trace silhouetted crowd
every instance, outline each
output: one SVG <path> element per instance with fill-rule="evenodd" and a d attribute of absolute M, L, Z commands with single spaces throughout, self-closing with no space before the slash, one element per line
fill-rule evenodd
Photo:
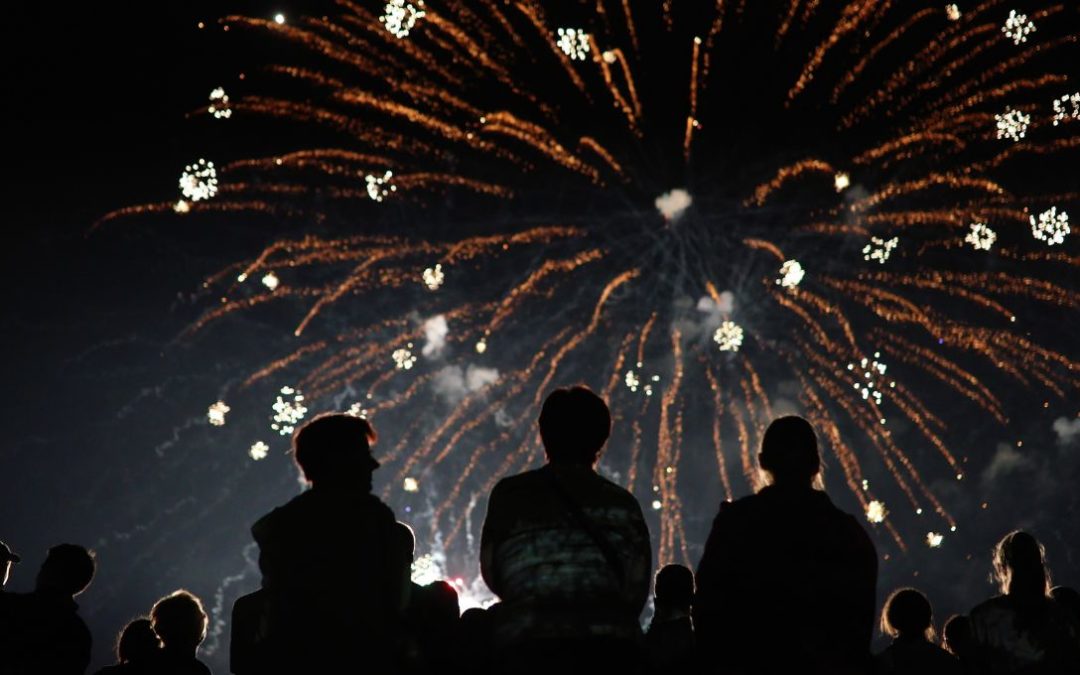
<path fill-rule="evenodd" d="M 1073 588 L 1052 587 L 1041 544 L 1027 532 L 1009 532 L 994 549 L 992 565 L 1001 594 L 946 622 L 938 643 L 930 600 L 914 587 L 893 591 L 880 614 L 880 628 L 893 642 L 877 656 L 870 651 L 875 621 L 877 553 L 858 519 L 838 509 L 817 485 L 821 467 L 816 433 L 801 417 L 779 417 L 766 429 L 757 461 L 770 483 L 753 495 L 720 506 L 695 573 L 681 565 L 664 565 L 653 578 L 650 535 L 640 507 L 633 495 L 593 469 L 612 429 L 606 402 L 584 386 L 556 389 L 543 403 L 538 426 L 548 461 L 544 467 L 500 480 L 490 494 L 480 547 L 480 569 L 499 602 L 460 613 L 456 589 L 444 581 L 421 586 L 411 580 L 415 535 L 371 492 L 376 434 L 368 420 L 345 414 L 322 414 L 296 431 L 292 453 L 311 488 L 258 520 L 251 529 L 260 551 L 261 589 L 234 602 L 231 625 L 230 670 L 237 675 L 316 673 L 488 674 L 719 673 L 731 675 L 846 674 L 1080 675 L 1080 599 Z M 83 674 L 90 661 L 91 637 L 73 599 L 88 587 L 97 569 L 93 554 L 81 546 L 62 544 L 50 549 L 30 594 L 0 593 L 0 675 Z M 97 672 L 112 674 L 207 675 L 211 670 L 197 658 L 209 621 L 199 598 L 179 589 L 123 628 L 116 643 L 116 664 Z M 0 570 L 4 584 L 19 557 L 0 542 Z M 652 584 L 655 611 L 646 631 L 638 623 Z"/>

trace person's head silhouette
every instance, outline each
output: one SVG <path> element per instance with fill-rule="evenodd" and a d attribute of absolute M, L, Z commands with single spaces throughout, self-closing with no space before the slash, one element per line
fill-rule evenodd
<path fill-rule="evenodd" d="M 1003 537 L 995 547 L 993 556 L 994 576 L 1002 593 L 1021 596 L 1036 597 L 1048 596 L 1051 587 L 1050 574 L 1044 561 L 1045 550 L 1035 537 L 1024 531 L 1016 530 Z"/>
<path fill-rule="evenodd" d="M 193 655 L 206 636 L 208 617 L 199 598 L 185 590 L 178 590 L 158 600 L 151 608 L 150 617 L 153 630 L 159 636 L 164 647 L 171 652 L 176 652 Z"/>
<path fill-rule="evenodd" d="M 972 647 L 972 639 L 971 624 L 969 618 L 964 615 L 954 615 L 946 621 L 942 630 L 944 641 L 944 647 L 953 655 L 961 659 L 967 659 Z"/>
<path fill-rule="evenodd" d="M 693 602 L 694 588 L 694 577 L 691 570 L 681 564 L 667 564 L 656 573 L 654 584 L 654 594 L 655 604 L 658 610 L 662 609 L 677 610 L 688 612 Z"/>
<path fill-rule="evenodd" d="M 314 486 L 365 487 L 370 490 L 372 473 L 379 465 L 372 455 L 370 447 L 376 442 L 377 434 L 368 420 L 352 415 L 337 413 L 329 413 L 317 416 L 298 430 L 293 439 L 293 451 L 295 460 L 300 467 L 306 480 Z"/>
<path fill-rule="evenodd" d="M 902 588 L 893 592 L 886 601 L 881 616 L 881 631 L 894 638 L 922 638 L 928 640 L 933 640 L 932 611 L 930 603 L 923 593 L 913 588 Z"/>
<path fill-rule="evenodd" d="M 161 648 L 161 642 L 158 636 L 154 631 L 150 619 L 146 617 L 139 617 L 129 622 L 122 630 L 117 639 L 116 648 L 116 658 L 119 663 L 132 663 L 136 664 L 145 663 L 151 659 Z"/>
<path fill-rule="evenodd" d="M 73 597 L 81 593 L 90 585 L 96 570 L 96 562 L 93 553 L 82 546 L 71 544 L 60 544 L 50 548 L 37 576 L 35 588 L 39 591 L 60 594 Z"/>
<path fill-rule="evenodd" d="M 401 521 L 395 522 L 395 540 L 403 555 L 411 562 L 414 558 L 416 542 L 415 535 L 411 527 Z"/>
<path fill-rule="evenodd" d="M 770 478 L 773 484 L 787 486 L 811 486 L 821 469 L 821 464 L 816 433 L 808 421 L 798 416 L 785 416 L 774 420 L 767 429 L 762 440 L 762 449 L 758 457 L 760 466 Z"/>
<path fill-rule="evenodd" d="M 587 387 L 582 384 L 569 387 L 556 389 L 545 399 L 538 422 L 540 433 L 548 460 L 553 463 L 583 464 L 591 467 L 596 461 L 610 434 L 611 420 L 610 412 L 605 402 Z"/>

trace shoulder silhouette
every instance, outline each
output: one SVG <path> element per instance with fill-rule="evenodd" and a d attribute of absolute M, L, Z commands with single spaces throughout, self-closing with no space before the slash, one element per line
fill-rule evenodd
<path fill-rule="evenodd" d="M 932 608 L 927 598 L 919 591 L 913 588 L 902 588 L 893 592 L 886 601 L 881 618 L 881 631 L 894 639 L 891 645 L 876 657 L 876 671 L 878 675 L 957 675 L 961 673 L 959 664 L 953 655 L 933 643 L 935 635 Z"/>

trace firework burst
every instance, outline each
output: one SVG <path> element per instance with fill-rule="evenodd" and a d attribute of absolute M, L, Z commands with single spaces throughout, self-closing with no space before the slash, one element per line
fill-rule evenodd
<path fill-rule="evenodd" d="M 933 409 L 928 392 L 949 392 L 976 414 L 1005 424 L 1008 414 L 995 388 L 1009 381 L 1060 397 L 1075 396 L 1077 363 L 1016 325 L 1014 305 L 1026 302 L 1075 313 L 1078 295 L 1057 279 L 1075 273 L 1077 258 L 1046 253 L 1030 236 L 1061 244 L 1068 228 L 1063 209 L 1078 198 L 1063 176 L 1021 181 L 1016 178 L 1080 147 L 1075 119 L 1049 103 L 1074 82 L 1064 71 L 1077 60 L 1077 39 L 1060 27 L 1077 18 L 1065 4 L 1041 3 L 1019 16 L 995 0 L 968 7 L 899 2 L 789 3 L 695 3 L 598 1 L 552 18 L 537 2 L 390 2 L 383 16 L 345 0 L 338 15 L 283 23 L 231 16 L 221 23 L 256 41 L 268 35 L 289 44 L 297 65 L 270 66 L 264 83 L 230 98 L 233 121 L 267 116 L 290 128 L 314 128 L 330 142 L 220 164 L 211 191 L 202 166 L 181 182 L 191 213 L 255 215 L 319 228 L 269 243 L 261 252 L 204 281 L 220 299 L 191 330 L 273 303 L 294 309 L 296 348 L 257 368 L 243 387 L 296 381 L 305 398 L 283 390 L 275 405 L 274 429 L 286 433 L 311 406 L 328 409 L 342 393 L 359 392 L 385 439 L 382 460 L 394 504 L 414 498 L 413 486 L 430 501 L 430 530 L 448 551 L 474 537 L 475 507 L 498 478 L 533 464 L 542 453 L 532 426 L 538 404 L 555 384 L 585 380 L 610 401 L 617 421 L 603 467 L 653 508 L 659 561 L 689 561 L 702 523 L 684 523 L 684 503 L 692 494 L 701 513 L 758 482 L 753 453 L 787 386 L 798 390 L 796 408 L 815 423 L 835 467 L 828 480 L 845 482 L 869 520 L 902 548 L 927 527 L 893 524 L 898 513 L 924 513 L 951 531 L 956 522 L 923 473 L 963 477 L 962 461 L 950 450 L 949 411 Z M 231 280 L 288 268 L 288 282 L 266 294 Z M 419 351 L 427 317 L 442 317 L 441 348 Z M 121 210 L 108 218 L 171 212 L 173 201 Z M 474 389 L 462 375 L 471 365 L 499 373 Z M 867 472 L 887 474 L 876 495 L 864 488 Z M 999 245 L 987 254 L 982 249 L 992 225 Z M 862 370 L 853 382 L 847 365 L 891 364 Z M 972 222 L 980 225 L 978 244 L 963 236 Z M 902 440 L 891 429 L 894 418 L 911 429 Z M 1032 208 L 1063 207 L 1035 219 Z"/>

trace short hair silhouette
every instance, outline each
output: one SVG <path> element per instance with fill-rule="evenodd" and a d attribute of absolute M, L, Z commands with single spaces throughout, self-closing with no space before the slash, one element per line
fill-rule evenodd
<path fill-rule="evenodd" d="M 915 588 L 902 588 L 894 591 L 886 600 L 881 617 L 881 631 L 893 638 L 900 637 L 908 638 L 921 635 L 928 640 L 933 640 L 932 615 L 932 608 L 926 596 Z"/>
<path fill-rule="evenodd" d="M 152 658 L 161 647 L 161 641 L 152 626 L 151 620 L 147 617 L 138 617 L 127 624 L 121 631 L 117 638 L 116 649 L 116 658 L 119 663 L 143 663 Z"/>
<path fill-rule="evenodd" d="M 82 546 L 65 543 L 50 548 L 38 574 L 37 581 L 37 588 L 58 591 L 71 596 L 78 595 L 90 585 L 96 571 L 96 563 L 94 553 Z"/>
<path fill-rule="evenodd" d="M 380 466 L 372 456 L 370 448 L 377 440 L 375 429 L 368 420 L 352 415 L 340 413 L 328 413 L 317 416 L 299 429 L 293 437 L 293 451 L 295 460 L 300 467 L 306 480 L 312 484 L 337 476 L 342 472 L 371 471 Z"/>
<path fill-rule="evenodd" d="M 178 590 L 156 601 L 151 610 L 150 615 L 153 628 L 166 648 L 172 648 L 193 650 L 205 639 L 208 625 L 208 617 L 199 598 L 186 590 Z"/>
<path fill-rule="evenodd" d="M 964 615 L 953 615 L 945 623 L 942 630 L 945 648 L 952 654 L 958 658 L 966 658 L 972 648 L 972 632 L 970 619 Z"/>
<path fill-rule="evenodd" d="M 594 463 L 611 432 L 611 418 L 607 403 L 586 386 L 576 385 L 571 387 L 559 388 L 550 393 L 544 402 L 538 421 L 540 433 L 547 457 L 553 462 Z"/>
<path fill-rule="evenodd" d="M 785 416 L 776 419 L 769 425 L 763 437 L 759 461 L 761 468 L 768 472 L 776 483 L 810 483 L 821 469 L 817 437 L 812 425 L 804 418 L 797 416 Z"/>
<path fill-rule="evenodd" d="M 689 608 L 692 604 L 694 592 L 694 577 L 691 569 L 679 564 L 668 564 L 661 568 L 655 576 L 654 587 L 655 603 L 659 606 L 664 606 L 674 608 Z"/>
<path fill-rule="evenodd" d="M 995 547 L 993 558 L 993 576 L 1003 594 L 1031 596 L 1048 596 L 1051 586 L 1049 570 L 1045 564 L 1045 550 L 1035 537 L 1025 531 L 1017 530 L 1005 535 Z"/>

